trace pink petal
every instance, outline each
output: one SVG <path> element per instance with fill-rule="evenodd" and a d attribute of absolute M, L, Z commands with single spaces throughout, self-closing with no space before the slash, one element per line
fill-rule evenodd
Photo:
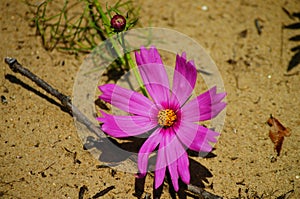
<path fill-rule="evenodd" d="M 163 182 L 165 177 L 166 167 L 162 167 L 162 168 L 155 170 L 155 189 L 157 189 L 161 186 Z"/>
<path fill-rule="evenodd" d="M 194 122 L 203 121 L 214 118 L 215 117 L 226 107 L 226 103 L 221 101 L 226 95 L 226 93 L 216 93 L 216 87 L 213 87 L 213 88 L 202 94 L 190 101 L 182 107 L 182 115 L 181 119 L 185 121 L 189 121 Z"/>
<path fill-rule="evenodd" d="M 166 157 L 165 151 L 164 150 L 160 150 L 161 147 L 163 147 L 163 145 L 162 143 L 164 138 L 162 138 L 157 155 L 156 165 L 155 174 L 155 189 L 157 189 L 163 182 L 165 175 L 167 162 Z"/>
<path fill-rule="evenodd" d="M 165 168 L 168 167 L 173 185 L 175 190 L 178 191 L 179 187 L 178 182 L 179 174 L 179 170 L 182 169 L 187 169 L 187 171 L 181 171 L 180 170 L 181 174 L 188 172 L 188 163 L 184 162 L 186 164 L 185 165 L 180 162 L 180 169 L 178 166 L 178 159 L 183 156 L 185 158 L 184 153 L 186 156 L 186 152 L 183 147 L 181 143 L 176 136 L 175 137 L 174 131 L 171 127 L 166 129 L 162 129 L 161 133 L 163 134 L 163 137 L 160 143 L 157 157 L 156 166 L 156 170 L 155 175 L 159 175 L 160 176 L 156 176 L 155 186 L 158 187 L 160 186 L 163 180 L 164 176 L 162 176 L 162 174 L 164 175 L 163 171 L 165 171 Z M 189 181 L 189 175 L 187 175 L 184 179 L 186 182 Z"/>
<path fill-rule="evenodd" d="M 106 84 L 102 86 L 99 86 L 99 88 L 102 93 L 99 97 L 101 99 L 126 112 L 130 113 L 147 117 L 153 117 L 148 113 L 154 113 L 152 114 L 157 115 L 153 109 L 157 109 L 156 108 L 152 101 L 147 98 L 141 94 L 131 90 L 126 89 L 114 84 Z"/>
<path fill-rule="evenodd" d="M 170 163 L 168 167 L 170 174 L 171 180 L 175 191 L 177 192 L 179 189 L 178 178 L 179 178 L 177 165 L 177 161 L 173 162 L 171 165 Z"/>
<path fill-rule="evenodd" d="M 190 176 L 189 165 L 189 161 L 187 153 L 183 153 L 183 155 L 179 157 L 177 162 L 178 164 L 178 171 L 182 181 L 186 184 L 189 184 L 190 182 Z M 182 146 L 180 147 L 184 150 Z"/>
<path fill-rule="evenodd" d="M 162 139 L 159 146 L 159 150 L 158 151 L 162 153 L 160 154 L 165 154 L 165 156 L 167 159 L 163 163 L 157 164 L 159 162 L 157 159 L 156 168 L 156 169 L 160 169 L 158 165 L 160 165 L 163 167 L 169 166 L 171 164 L 177 161 L 178 157 L 180 157 L 184 152 L 185 154 L 185 150 L 174 151 L 178 149 L 177 145 L 182 146 L 181 142 L 179 140 L 175 135 L 175 132 L 173 128 L 162 128 L 160 133 L 163 135 Z"/>
<path fill-rule="evenodd" d="M 178 176 L 177 163 L 178 155 L 176 149 L 178 145 L 181 145 L 181 143 L 179 143 L 175 135 L 173 134 L 166 133 L 165 136 L 165 142 L 164 144 L 166 148 L 165 150 L 168 167 L 172 183 L 175 190 L 176 191 L 178 191 L 179 187 L 178 182 L 179 174 Z M 161 148 L 160 150 L 162 150 Z"/>
<path fill-rule="evenodd" d="M 165 175 L 165 171 L 167 166 L 169 166 L 171 162 L 174 162 L 174 160 L 171 160 L 170 157 L 171 156 L 167 157 L 167 153 L 170 148 L 168 148 L 169 144 L 169 136 L 172 136 L 169 134 L 173 134 L 172 137 L 176 137 L 175 136 L 171 129 L 170 131 L 171 128 L 164 129 L 162 128 L 160 132 L 163 136 L 161 141 L 160 142 L 159 149 L 157 155 L 156 165 L 155 172 L 155 189 L 157 189 L 163 182 Z"/>
<path fill-rule="evenodd" d="M 148 164 L 148 160 L 149 156 L 154 150 L 160 142 L 162 139 L 162 135 L 160 132 L 161 128 L 157 128 L 145 142 L 140 149 L 138 155 L 138 163 L 139 173 L 140 171 L 141 175 L 145 175 L 147 171 Z"/>
<path fill-rule="evenodd" d="M 168 102 L 170 97 L 170 89 L 168 77 L 165 69 L 159 54 L 156 48 L 152 46 L 149 50 L 143 47 L 142 47 L 140 51 L 140 55 L 138 52 L 135 52 L 136 60 L 139 70 L 145 86 L 149 94 L 156 104 L 163 104 Z"/>
<path fill-rule="evenodd" d="M 151 130 L 152 129 L 157 126 L 157 122 L 155 121 L 151 121 L 150 118 L 146 117 L 138 116 L 116 116 L 108 114 L 102 111 L 101 112 L 103 116 L 96 119 L 99 121 L 103 123 L 101 127 L 103 131 L 109 135 L 117 138 L 133 136 L 139 135 Z"/>
<path fill-rule="evenodd" d="M 186 57 L 184 52 L 181 56 L 177 55 L 176 58 L 176 63 L 173 80 L 173 86 L 172 91 L 175 95 L 181 106 L 182 106 L 191 95 L 196 83 L 197 75 L 196 67 L 194 66 L 193 62 L 187 62 Z"/>
<path fill-rule="evenodd" d="M 196 151 L 209 152 L 213 149 L 210 143 L 215 143 L 218 141 L 215 137 L 219 135 L 219 133 L 215 132 L 200 125 L 191 122 L 181 121 L 180 126 L 176 131 L 176 134 L 178 138 L 184 145 L 190 149 Z"/>
<path fill-rule="evenodd" d="M 200 117 L 199 121 L 203 121 L 208 120 L 215 117 L 226 107 L 226 103 L 224 102 L 220 102 L 216 104 L 211 106 L 212 107 L 200 107 Z"/>
<path fill-rule="evenodd" d="M 148 49 L 142 46 L 140 49 L 140 54 L 139 54 L 136 52 L 135 51 L 137 65 L 142 65 L 150 63 L 154 63 L 159 65 L 163 65 L 162 59 L 161 59 L 160 55 L 155 47 L 156 46 L 152 46 Z"/>
<path fill-rule="evenodd" d="M 224 93 L 216 93 L 217 89 L 215 85 L 214 87 L 213 87 L 207 91 L 197 97 L 198 101 L 202 103 L 207 105 L 211 104 L 215 104 L 221 101 L 226 95 L 225 91 Z"/>

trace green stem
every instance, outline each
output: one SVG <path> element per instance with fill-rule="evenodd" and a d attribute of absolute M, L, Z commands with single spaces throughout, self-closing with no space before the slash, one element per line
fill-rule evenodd
<path fill-rule="evenodd" d="M 132 69 L 137 81 L 144 96 L 148 97 L 148 95 L 144 85 L 141 77 L 137 67 L 136 66 L 130 55 L 130 53 L 126 51 L 126 45 L 123 33 L 120 33 L 121 38 L 120 43 L 123 48 L 123 51 L 125 55 L 125 59 L 127 62 L 130 69 Z"/>
<path fill-rule="evenodd" d="M 132 69 L 135 76 L 140 87 L 141 91 L 142 92 L 144 96 L 148 97 L 148 95 L 144 85 L 142 79 L 138 70 L 136 66 L 135 68 L 135 65 L 129 53 L 126 53 L 125 55 L 126 59 L 128 62 L 129 67 Z"/>
<path fill-rule="evenodd" d="M 124 65 L 126 65 L 126 62 L 123 57 L 117 45 L 116 41 L 112 38 L 114 34 L 109 25 L 110 24 L 110 20 L 108 19 L 106 15 L 103 11 L 101 6 L 98 1 L 99 0 L 95 0 L 94 3 L 95 6 L 100 15 L 104 25 L 106 33 L 108 34 L 108 38 L 112 45 L 112 46 L 121 62 Z"/>
<path fill-rule="evenodd" d="M 94 2 L 94 3 L 98 12 L 100 13 L 102 21 L 103 21 L 105 29 L 109 37 L 109 39 L 115 51 L 120 59 L 121 63 L 126 66 L 126 65 L 129 66 L 130 69 L 132 69 L 135 76 L 142 92 L 144 96 L 148 97 L 148 95 L 144 85 L 141 77 L 129 53 L 130 52 L 126 52 L 126 47 L 124 38 L 124 34 L 121 33 L 121 41 L 119 41 L 123 49 L 124 57 L 122 55 L 120 51 L 116 42 L 112 37 L 114 35 L 113 32 L 108 24 L 110 24 L 110 20 L 108 19 L 106 15 L 103 11 L 98 1 L 96 0 Z M 124 58 L 125 56 L 125 60 Z"/>

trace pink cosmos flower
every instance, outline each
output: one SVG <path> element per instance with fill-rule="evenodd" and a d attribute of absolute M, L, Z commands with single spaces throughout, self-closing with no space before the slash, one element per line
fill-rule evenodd
<path fill-rule="evenodd" d="M 176 64 L 173 77 L 172 89 L 171 89 L 166 71 L 159 54 L 156 48 L 152 46 L 149 50 L 141 46 L 140 53 L 136 52 L 135 54 L 137 65 L 147 91 L 151 99 L 137 92 L 123 88 L 114 84 L 108 84 L 98 87 L 102 93 L 99 98 L 128 113 L 128 116 L 120 116 L 108 114 L 102 111 L 102 117 L 96 118 L 102 123 L 102 130 L 111 136 L 118 138 L 140 135 L 151 131 L 151 134 L 140 148 L 138 156 L 138 169 L 143 177 L 147 172 L 148 160 L 150 154 L 158 148 L 155 169 L 155 190 L 163 183 L 167 167 L 168 168 L 175 191 L 179 189 L 178 181 L 179 176 L 184 183 L 189 184 L 190 180 L 189 161 L 186 149 L 188 148 L 195 151 L 210 152 L 212 149 L 211 143 L 216 143 L 219 133 L 213 131 L 198 124 L 197 122 L 211 119 L 218 115 L 225 107 L 226 103 L 221 101 L 227 93 L 216 93 L 216 86 L 193 99 L 189 100 L 196 83 L 197 75 L 196 67 L 192 61 L 187 61 L 185 53 L 176 56 Z"/>

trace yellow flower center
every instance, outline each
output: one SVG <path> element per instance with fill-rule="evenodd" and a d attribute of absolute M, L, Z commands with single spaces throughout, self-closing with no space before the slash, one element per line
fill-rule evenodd
<path fill-rule="evenodd" d="M 158 124 L 162 127 L 169 127 L 173 125 L 177 118 L 177 117 L 174 111 L 170 109 L 167 109 L 159 111 L 158 116 Z"/>

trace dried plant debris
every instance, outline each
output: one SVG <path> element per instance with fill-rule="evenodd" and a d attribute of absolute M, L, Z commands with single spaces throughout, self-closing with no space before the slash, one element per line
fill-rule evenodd
<path fill-rule="evenodd" d="M 87 186 L 83 185 L 82 188 L 81 186 L 78 194 L 78 199 L 83 199 L 84 197 L 85 192 L 89 190 L 88 189 Z"/>
<path fill-rule="evenodd" d="M 98 192 L 90 198 L 95 199 L 100 198 L 100 197 L 105 195 L 106 194 L 110 191 L 114 189 L 115 187 L 116 186 L 112 186 L 105 188 L 105 189 Z M 87 186 L 86 185 L 82 185 L 84 186 L 81 186 L 78 194 L 78 199 L 82 199 L 86 198 L 84 196 L 87 191 L 89 191 Z"/>
<path fill-rule="evenodd" d="M 257 18 L 257 19 L 254 20 L 255 26 L 257 30 L 257 32 L 260 36 L 261 35 L 263 26 L 260 24 L 264 21 L 262 20 Z"/>
<path fill-rule="evenodd" d="M 267 122 L 267 124 L 271 127 L 269 131 L 269 136 L 272 141 L 274 144 L 274 148 L 276 151 L 278 157 L 280 154 L 280 153 L 282 146 L 284 138 L 291 135 L 290 129 L 285 127 L 280 123 L 278 119 L 274 118 L 271 114 L 270 117 Z"/>
<path fill-rule="evenodd" d="M 300 64 L 300 45 L 294 46 L 296 47 L 291 48 L 291 51 L 295 53 L 291 58 L 288 65 L 287 70 L 288 71 L 292 70 L 294 68 Z M 300 22 L 299 22 L 296 22 L 291 24 L 283 26 L 283 28 L 293 30 L 300 30 L 300 26 Z M 300 12 L 291 14 L 287 9 L 283 8 L 282 7 L 283 11 L 292 19 L 295 20 L 295 18 L 299 21 L 300 19 Z M 296 34 L 296 35 L 289 38 L 289 41 L 295 42 L 299 42 L 300 40 L 300 31 Z"/>
<path fill-rule="evenodd" d="M 112 186 L 105 188 L 105 189 L 98 192 L 91 198 L 94 199 L 95 199 L 105 195 L 106 194 L 110 191 L 116 188 L 114 187 L 116 186 Z"/>
<path fill-rule="evenodd" d="M 59 50 L 67 51 L 71 53 L 90 53 L 100 42 L 105 40 L 116 33 L 111 25 L 110 21 L 116 13 L 118 15 L 123 15 L 127 22 L 124 28 L 126 30 L 135 26 L 138 20 L 138 13 L 139 9 L 135 6 L 134 6 L 132 1 L 117 1 L 113 6 L 102 6 L 98 0 L 90 0 L 64 1 L 50 0 L 42 1 L 38 4 L 28 0 L 24 0 L 29 7 L 33 16 L 31 20 L 32 22 L 31 26 L 36 28 L 36 35 L 40 36 L 43 45 L 45 49 L 51 51 L 55 48 Z"/>
<path fill-rule="evenodd" d="M 291 190 L 277 197 L 276 199 L 287 199 L 292 198 L 290 197 L 294 195 L 294 190 Z"/>
<path fill-rule="evenodd" d="M 1 100 L 2 104 L 7 104 L 8 102 L 5 96 L 3 95 L 1 95 Z"/>

